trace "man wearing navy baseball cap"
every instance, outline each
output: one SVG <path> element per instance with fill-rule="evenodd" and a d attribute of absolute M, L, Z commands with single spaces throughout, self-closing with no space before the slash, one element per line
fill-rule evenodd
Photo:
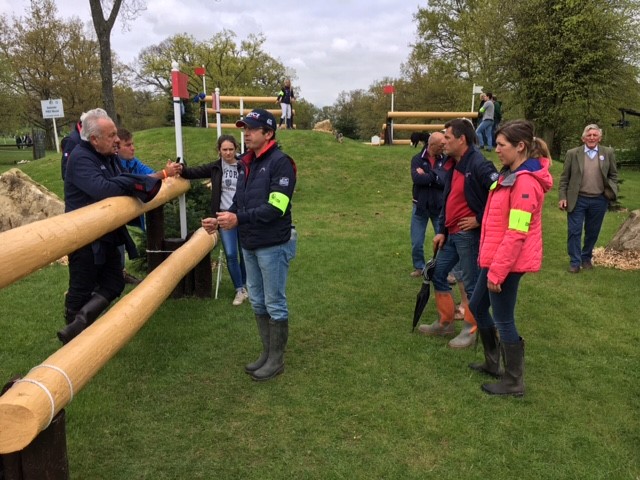
<path fill-rule="evenodd" d="M 254 109 L 243 119 L 238 120 L 236 123 L 236 127 L 253 129 L 263 127 L 275 131 L 277 127 L 276 125 L 275 118 L 269 111 L 261 109 Z"/>
<path fill-rule="evenodd" d="M 284 353 L 288 338 L 288 326 L 289 314 L 285 290 L 290 260 L 295 257 L 297 234 L 292 224 L 291 203 L 296 181 L 296 166 L 293 159 L 280 150 L 275 140 L 277 126 L 273 115 L 264 109 L 255 109 L 236 123 L 236 127 L 244 129 L 245 140 L 248 150 L 238 163 L 238 177 L 235 197 L 229 211 L 216 213 L 216 218 L 205 218 L 202 223 L 204 228 L 211 233 L 217 228 L 228 229 L 238 227 L 241 246 L 246 269 L 249 298 L 256 320 L 263 347 L 262 353 L 256 361 L 245 366 L 245 370 L 255 381 L 264 381 L 273 378 L 284 371 Z"/>

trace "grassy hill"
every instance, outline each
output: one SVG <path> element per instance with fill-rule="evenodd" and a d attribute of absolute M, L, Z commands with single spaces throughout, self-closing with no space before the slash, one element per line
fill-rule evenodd
<path fill-rule="evenodd" d="M 279 131 L 280 144 L 297 162 L 299 178 L 293 202 L 293 217 L 299 232 L 298 254 L 291 267 L 288 293 L 291 315 L 286 374 L 266 384 L 253 383 L 241 368 L 258 353 L 259 343 L 249 305 L 232 307 L 233 288 L 225 271 L 219 300 L 185 299 L 166 301 L 136 337 L 86 387 L 67 409 L 67 435 L 72 478 L 99 479 L 424 479 L 527 478 L 544 479 L 640 479 L 640 412 L 637 307 L 635 303 L 640 273 L 602 268 L 576 275 L 566 274 L 566 215 L 557 209 L 557 182 L 562 164 L 552 166 L 556 185 L 547 197 L 544 215 L 545 256 L 542 273 L 523 277 L 516 315 L 520 332 L 526 340 L 526 396 L 522 399 L 490 398 L 479 390 L 484 378 L 468 369 L 466 364 L 480 358 L 481 351 L 447 349 L 446 341 L 409 334 L 414 302 L 421 283 L 411 277 L 409 222 L 411 210 L 410 147 L 374 147 L 347 140 L 339 145 L 331 135 L 306 131 Z M 0 323 L 5 341 L 0 349 L 0 379 L 25 373 L 60 347 L 54 333 L 62 326 L 63 296 L 68 278 L 66 268 L 54 264 L 0 291 Z M 137 156 L 156 168 L 175 155 L 175 136 L 170 128 L 136 133 Z M 214 159 L 214 130 L 186 129 L 184 137 L 185 158 L 191 166 Z M 61 195 L 58 154 L 23 166 L 23 171 Z M 640 209 L 640 172 L 621 171 L 623 206 Z M 605 245 L 626 217 L 626 213 L 608 213 L 598 245 Z M 422 316 L 426 322 L 436 318 L 432 302 Z"/>

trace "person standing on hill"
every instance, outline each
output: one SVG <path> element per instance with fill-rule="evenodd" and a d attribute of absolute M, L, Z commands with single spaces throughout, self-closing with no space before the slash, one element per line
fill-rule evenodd
<path fill-rule="evenodd" d="M 282 113 L 279 126 L 281 127 L 284 120 L 286 123 L 286 129 L 293 129 L 293 115 L 292 106 L 296 99 L 290 80 L 286 79 L 284 82 L 282 87 L 277 96 L 276 102 L 281 105 Z"/>
<path fill-rule="evenodd" d="M 289 312 L 286 295 L 286 287 L 289 264 L 296 254 L 297 233 L 292 224 L 291 204 L 296 182 L 296 167 L 293 159 L 279 149 L 275 139 L 277 125 L 272 114 L 264 109 L 255 109 L 235 123 L 238 128 L 243 128 L 248 152 L 241 158 L 235 197 L 229 211 L 217 213 L 216 217 L 204 219 L 202 225 L 210 233 L 219 227 L 226 230 L 238 227 L 244 260 L 246 265 L 249 299 L 253 309 L 263 348 L 262 353 L 256 361 L 245 366 L 245 370 L 255 381 L 266 381 L 284 372 L 284 354 L 288 339 Z"/>
<path fill-rule="evenodd" d="M 479 112 L 482 113 L 482 120 L 479 126 L 477 127 L 476 132 L 478 139 L 480 149 L 484 149 L 485 141 L 487 146 L 487 151 L 492 151 L 493 135 L 494 113 L 495 112 L 492 93 L 487 91 L 486 95 L 486 99 Z"/>
<path fill-rule="evenodd" d="M 559 184 L 559 209 L 567 211 L 568 225 L 568 233 L 567 248 L 570 260 L 569 273 L 579 273 L 581 269 L 589 270 L 593 268 L 592 256 L 609 203 L 617 200 L 618 178 L 614 149 L 600 145 L 603 132 L 596 123 L 585 126 L 582 136 L 583 145 L 567 151 L 563 169 Z M 584 228 L 584 243 L 581 249 L 582 233 Z"/>

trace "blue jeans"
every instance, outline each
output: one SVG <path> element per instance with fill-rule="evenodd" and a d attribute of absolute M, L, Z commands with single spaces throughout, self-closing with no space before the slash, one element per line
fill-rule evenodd
<path fill-rule="evenodd" d="M 416 213 L 416 206 L 413 205 L 410 230 L 412 259 L 414 268 L 418 269 L 422 269 L 425 267 L 424 246 L 426 230 L 430 219 L 435 232 L 437 229 L 438 215 L 425 212 L 425 214 L 420 214 Z"/>
<path fill-rule="evenodd" d="M 501 341 L 505 343 L 518 343 L 520 337 L 515 325 L 515 319 L 514 314 L 519 283 L 524 273 L 509 273 L 501 286 L 502 291 L 498 293 L 490 292 L 487 287 L 487 279 L 488 269 L 484 268 L 480 272 L 474 293 L 469 302 L 469 307 L 477 321 L 478 329 L 488 329 L 495 325 L 499 333 Z M 493 319 L 489 312 L 489 306 L 493 312 Z"/>
<path fill-rule="evenodd" d="M 461 270 L 461 278 L 468 298 L 472 298 L 479 273 L 478 258 L 480 235 L 480 229 L 476 229 L 469 231 L 463 231 L 448 236 L 447 240 L 442 248 L 438 253 L 433 278 L 434 289 L 438 292 L 450 292 L 451 289 L 447 280 L 448 273 L 459 263 Z"/>
<path fill-rule="evenodd" d="M 489 149 L 491 149 L 493 140 L 492 136 L 493 128 L 493 120 L 483 120 L 476 130 L 476 133 L 478 137 L 480 149 L 484 146 L 484 141 L 486 136 L 487 145 Z"/>
<path fill-rule="evenodd" d="M 237 227 L 229 230 L 221 229 L 218 230 L 226 258 L 227 268 L 235 288 L 237 290 L 245 286 L 247 277 L 244 262 L 239 245 L 239 240 Z"/>
<path fill-rule="evenodd" d="M 579 267 L 584 262 L 591 262 L 593 250 L 599 235 L 605 214 L 608 208 L 608 201 L 604 195 L 597 197 L 587 197 L 579 195 L 574 210 L 567 214 L 568 220 L 568 237 L 567 246 L 571 267 Z M 585 233 L 584 244 L 581 250 L 581 240 L 583 227 Z"/>
<path fill-rule="evenodd" d="M 279 245 L 252 250 L 242 249 L 246 267 L 249 298 L 255 315 L 268 315 L 275 321 L 283 321 L 288 320 L 288 308 L 285 291 L 290 260 L 295 257 L 297 240 L 293 228 L 291 239 L 286 243 Z"/>

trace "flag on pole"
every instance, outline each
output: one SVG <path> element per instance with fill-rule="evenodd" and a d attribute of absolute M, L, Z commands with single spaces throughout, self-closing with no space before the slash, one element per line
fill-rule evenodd
<path fill-rule="evenodd" d="M 383 88 L 383 93 L 386 94 L 394 94 L 395 92 L 395 87 L 392 85 L 385 85 Z"/>
<path fill-rule="evenodd" d="M 173 97 L 178 97 L 182 99 L 188 99 L 190 98 L 187 87 L 189 79 L 188 75 L 178 71 L 172 71 L 172 93 Z"/>
<path fill-rule="evenodd" d="M 194 69 L 194 73 L 199 76 L 204 76 L 206 72 L 205 67 L 197 67 Z"/>

